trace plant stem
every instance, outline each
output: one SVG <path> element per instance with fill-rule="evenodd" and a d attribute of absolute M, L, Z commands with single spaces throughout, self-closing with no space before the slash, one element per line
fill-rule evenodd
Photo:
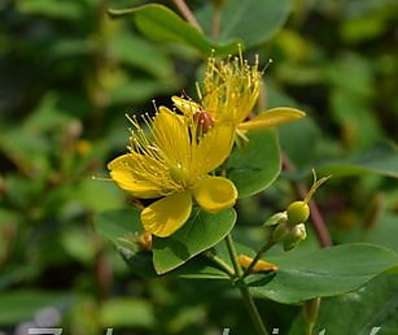
<path fill-rule="evenodd" d="M 173 0 L 174 3 L 181 13 L 186 20 L 193 26 L 201 32 L 203 32 L 203 30 L 200 25 L 199 23 L 186 3 L 185 2 L 184 0 Z"/>
<path fill-rule="evenodd" d="M 321 299 L 319 297 L 306 301 L 303 307 L 303 310 L 304 318 L 306 322 L 306 335 L 312 335 L 314 330 L 315 325 L 318 317 Z"/>
<path fill-rule="evenodd" d="M 305 335 L 313 335 L 313 331 L 314 329 L 315 323 L 309 322 L 307 322 L 306 326 L 306 330 Z"/>
<path fill-rule="evenodd" d="M 275 243 L 271 240 L 273 239 L 269 239 L 265 245 L 259 250 L 254 258 L 248 267 L 245 271 L 242 277 L 244 278 L 248 275 L 249 275 L 252 270 L 260 259 L 274 244 Z"/>
<path fill-rule="evenodd" d="M 243 285 L 239 287 L 243 300 L 246 306 L 254 324 L 257 331 L 258 335 L 268 335 L 267 331 L 253 299 L 247 286 L 243 282 Z M 242 279 L 243 272 L 237 260 L 237 254 L 232 237 L 229 233 L 226 238 L 226 243 L 230 258 L 234 268 L 236 274 Z"/>
<path fill-rule="evenodd" d="M 212 261 L 228 274 L 231 278 L 235 278 L 236 276 L 236 274 L 232 268 L 221 258 L 211 252 L 206 252 L 205 255 L 208 258 Z"/>
<path fill-rule="evenodd" d="M 256 306 L 253 298 L 250 293 L 248 287 L 244 286 L 240 288 L 240 290 L 241 294 L 251 317 L 259 335 L 268 335 L 268 331 L 266 329 L 262 319 Z"/>
<path fill-rule="evenodd" d="M 235 246 L 231 235 L 229 233 L 226 238 L 226 243 L 230 258 L 235 272 L 239 277 L 242 276 L 243 272 L 237 260 L 237 254 Z"/>
<path fill-rule="evenodd" d="M 316 203 L 312 199 L 309 203 L 311 218 L 312 218 L 311 222 L 314 227 L 317 237 L 321 247 L 329 247 L 333 245 L 331 237 L 324 220 L 320 211 Z M 304 199 L 308 191 L 305 185 L 301 183 L 297 182 L 292 182 L 297 194 Z M 285 153 L 283 153 L 282 158 L 284 167 L 286 171 L 293 172 L 297 169 L 295 167 L 293 164 Z"/>

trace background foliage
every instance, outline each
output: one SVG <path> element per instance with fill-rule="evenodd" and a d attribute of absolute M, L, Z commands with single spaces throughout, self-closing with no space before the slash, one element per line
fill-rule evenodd
<path fill-rule="evenodd" d="M 279 131 L 280 144 L 298 170 L 284 174 L 269 188 L 255 197 L 240 200 L 236 238 L 255 246 L 264 238 L 260 225 L 273 212 L 282 209 L 296 197 L 290 181 L 306 180 L 313 166 L 321 173 L 332 173 L 335 178 L 316 196 L 336 244 L 357 241 L 372 242 L 398 250 L 396 239 L 398 231 L 398 158 L 396 146 L 398 127 L 398 85 L 397 32 L 398 6 L 395 0 L 343 0 L 327 1 L 305 0 L 225 0 L 221 13 L 219 35 L 214 39 L 212 31 L 212 1 L 189 2 L 204 30 L 203 34 L 181 19 L 172 3 L 162 2 L 170 9 L 154 4 L 136 9 L 129 15 L 111 21 L 105 10 L 146 5 L 142 0 L 21 0 L 1 2 L 0 7 L 0 121 L 0 329 L 6 334 L 22 334 L 27 322 L 39 325 L 63 325 L 67 334 L 103 334 L 108 326 L 115 327 L 115 334 L 220 334 L 225 326 L 237 334 L 246 334 L 251 326 L 238 298 L 218 282 L 186 282 L 172 278 L 146 279 L 131 273 L 112 247 L 94 231 L 92 223 L 98 212 L 124 207 L 129 199 L 110 182 L 92 181 L 91 175 L 106 176 L 105 163 L 125 149 L 128 123 L 123 114 L 152 110 L 152 97 L 159 104 L 170 105 L 169 95 L 185 91 L 192 93 L 203 60 L 213 50 L 222 56 L 236 51 L 236 42 L 242 42 L 250 59 L 257 52 L 263 65 L 271 58 L 275 61 L 265 72 L 266 102 L 269 107 L 283 104 L 303 108 L 311 117 L 296 124 L 285 126 Z M 383 274 L 358 291 L 323 301 L 319 326 L 328 328 L 328 334 L 368 334 L 371 327 L 381 325 L 380 334 L 398 334 L 398 280 L 395 274 Z M 300 334 L 301 313 L 298 305 L 287 306 L 261 299 L 258 306 L 271 325 L 280 328 L 282 334 Z M 311 235 L 299 250 L 309 252 L 316 247 L 315 237 Z"/>

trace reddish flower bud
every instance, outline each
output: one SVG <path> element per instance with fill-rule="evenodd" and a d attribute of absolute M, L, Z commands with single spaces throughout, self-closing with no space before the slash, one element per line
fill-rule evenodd
<path fill-rule="evenodd" d="M 198 111 L 200 112 L 196 112 L 193 116 L 194 122 L 196 122 L 201 128 L 204 134 L 205 133 L 214 125 L 214 119 L 211 115 L 211 114 L 205 111 Z"/>

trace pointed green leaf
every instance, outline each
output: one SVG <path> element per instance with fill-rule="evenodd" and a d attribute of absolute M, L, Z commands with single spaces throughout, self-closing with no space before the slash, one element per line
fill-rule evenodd
<path fill-rule="evenodd" d="M 217 45 L 212 42 L 197 29 L 184 20 L 170 9 L 162 5 L 156 4 L 149 4 L 147 5 L 125 9 L 113 9 L 109 10 L 110 15 L 114 17 L 118 17 L 131 14 L 134 15 L 135 22 L 139 30 L 148 37 L 157 41 L 179 43 L 193 48 L 199 51 L 204 55 L 210 55 L 213 49 L 218 54 L 225 54 L 237 52 L 237 42 L 231 43 L 227 45 Z"/>

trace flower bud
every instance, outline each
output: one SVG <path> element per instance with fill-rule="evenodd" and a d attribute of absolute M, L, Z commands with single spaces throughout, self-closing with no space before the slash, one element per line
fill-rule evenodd
<path fill-rule="evenodd" d="M 288 206 L 287 211 L 288 223 L 291 225 L 296 225 L 307 221 L 309 217 L 310 213 L 310 209 L 307 203 L 303 201 L 295 201 Z"/>
<path fill-rule="evenodd" d="M 272 235 L 272 241 L 276 243 L 284 240 L 286 236 L 290 233 L 290 229 L 287 223 L 283 223 L 281 224 L 280 224 L 273 230 Z"/>
<path fill-rule="evenodd" d="M 287 213 L 285 212 L 280 212 L 273 215 L 269 218 L 268 218 L 264 224 L 264 226 L 274 226 L 288 222 L 287 221 Z"/>
<path fill-rule="evenodd" d="M 209 113 L 205 111 L 200 111 L 198 112 L 197 112 L 193 115 L 194 123 L 195 121 L 202 130 L 204 134 L 205 133 L 214 125 L 214 120 L 210 113 Z"/>
<path fill-rule="evenodd" d="M 146 251 L 150 251 L 152 248 L 152 234 L 146 231 L 137 237 L 137 242 L 141 250 Z"/>
<path fill-rule="evenodd" d="M 273 271 L 277 271 L 278 267 L 274 264 L 263 260 L 258 260 L 252 270 L 252 272 L 260 272 Z M 245 255 L 239 255 L 238 258 L 238 262 L 245 270 L 249 267 L 253 260 L 253 258 Z"/>
<path fill-rule="evenodd" d="M 283 246 L 285 251 L 291 250 L 292 249 L 296 247 L 301 241 L 305 240 L 307 236 L 306 232 L 306 228 L 304 224 L 302 223 L 293 227 L 290 232 L 285 238 L 283 242 Z"/>

